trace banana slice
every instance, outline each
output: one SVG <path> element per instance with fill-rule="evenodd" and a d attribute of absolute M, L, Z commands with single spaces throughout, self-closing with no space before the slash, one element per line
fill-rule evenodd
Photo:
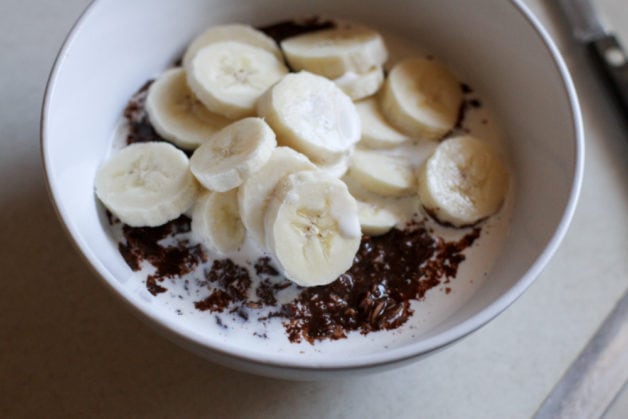
<path fill-rule="evenodd" d="M 288 74 L 261 97 L 257 107 L 259 116 L 263 117 L 276 132 L 280 144 L 289 146 L 306 155 L 315 163 L 325 166 L 336 162 L 360 139 L 360 120 L 354 105 L 350 98 L 345 94 L 331 81 L 323 77 L 306 72 Z"/>
<path fill-rule="evenodd" d="M 334 177 L 339 178 L 343 177 L 348 170 L 351 155 L 353 154 L 354 148 L 352 148 L 338 157 L 335 161 L 320 163 L 317 166 L 318 169 L 327 174 Z"/>
<path fill-rule="evenodd" d="M 385 116 L 395 126 L 404 132 L 412 136 L 433 139 L 440 138 L 452 129 L 455 125 L 463 98 L 463 93 L 460 83 L 444 65 L 435 61 L 421 58 L 404 60 L 393 67 L 388 76 L 383 89 L 381 107 Z"/>
<path fill-rule="evenodd" d="M 288 147 L 281 146 L 274 149 L 267 163 L 252 176 L 251 176 L 238 188 L 239 206 L 240 214 L 245 227 L 259 246 L 265 249 L 264 216 L 271 196 L 280 179 L 291 173 L 308 170 L 316 170 L 316 166 L 308 160 L 306 156 Z"/>
<path fill-rule="evenodd" d="M 182 148 L 189 150 L 195 149 L 214 133 L 228 125 L 231 121 L 221 116 L 211 112 L 199 101 L 188 87 L 184 70 L 180 68 L 173 68 L 163 73 L 149 88 L 146 101 L 146 110 L 151 123 L 159 135 Z"/>
<path fill-rule="evenodd" d="M 238 250 L 243 243 L 245 238 L 246 232 L 245 228 L 240 218 L 238 207 L 238 199 L 237 190 L 234 189 L 227 192 L 218 192 L 206 191 L 200 196 L 195 205 L 192 217 L 191 229 L 196 238 L 209 249 L 223 255 Z"/>
<path fill-rule="evenodd" d="M 398 197 L 411 195 L 416 191 L 416 181 L 415 176 L 409 162 L 402 156 L 392 156 L 369 150 L 356 150 L 352 156 L 350 164 L 349 175 L 359 183 L 366 189 L 381 195 Z"/>
<path fill-rule="evenodd" d="M 358 215 L 361 228 L 363 234 L 374 236 L 385 234 L 398 224 L 402 220 L 399 215 L 389 208 L 384 207 L 371 203 L 357 200 Z"/>
<path fill-rule="evenodd" d="M 360 117 L 362 129 L 362 134 L 360 144 L 366 147 L 379 149 L 396 147 L 406 142 L 411 138 L 400 132 L 388 122 L 380 110 L 378 102 L 375 98 L 370 98 L 355 103 L 356 109 Z"/>
<path fill-rule="evenodd" d="M 185 66 L 189 86 L 201 102 L 211 111 L 232 119 L 253 115 L 258 98 L 271 86 L 284 76 L 288 71 L 283 62 L 272 53 L 262 48 L 235 41 L 222 41 L 210 44 L 200 49 L 196 53 Z"/>
<path fill-rule="evenodd" d="M 266 164 L 276 146 L 276 140 L 274 132 L 261 118 L 249 117 L 240 120 L 229 125 L 208 139 L 205 143 L 195 150 L 190 160 L 191 171 L 200 183 L 210 190 L 222 192 L 238 187 L 248 178 L 251 173 L 256 171 Z"/>
<path fill-rule="evenodd" d="M 386 60 L 388 55 L 386 47 L 380 33 L 361 25 L 352 25 L 345 27 L 340 27 L 308 33 L 285 39 L 280 45 L 291 68 L 297 71 L 304 70 L 333 79 L 340 77 L 347 72 L 366 73 L 374 67 L 381 66 Z"/>
<path fill-rule="evenodd" d="M 256 29 L 249 25 L 243 24 L 235 23 L 231 24 L 218 25 L 211 27 L 193 40 L 187 48 L 183 60 L 184 66 L 188 65 L 199 50 L 213 43 L 225 41 L 235 41 L 264 49 L 276 56 L 279 60 L 283 60 L 282 54 L 278 46 L 275 41 L 264 33 Z"/>
<path fill-rule="evenodd" d="M 384 72 L 382 66 L 377 66 L 364 73 L 357 73 L 350 71 L 345 73 L 340 77 L 333 80 L 336 85 L 354 101 L 362 99 L 372 95 L 378 91 L 384 80 Z"/>
<path fill-rule="evenodd" d="M 283 178 L 275 190 L 269 203 L 265 217 L 265 227 L 268 248 L 273 252 L 276 260 L 286 277 L 301 286 L 314 286 L 328 284 L 350 268 L 361 241 L 361 233 L 355 199 L 350 195 L 345 184 L 340 180 L 317 171 L 306 171 L 294 173 Z"/>
<path fill-rule="evenodd" d="M 503 202 L 508 189 L 509 181 L 508 172 L 494 150 L 488 144 L 470 136 L 463 136 L 449 139 L 441 143 L 419 172 L 419 196 L 424 207 L 441 222 L 459 226 L 471 225 L 497 212 Z"/>
<path fill-rule="evenodd" d="M 98 169 L 95 179 L 95 193 L 103 204 L 124 223 L 133 227 L 158 226 L 178 217 L 192 206 L 197 196 L 199 188 L 189 169 L 189 160 L 183 152 L 172 145 L 164 142 L 148 142 L 129 145 L 121 150 L 107 161 Z"/>

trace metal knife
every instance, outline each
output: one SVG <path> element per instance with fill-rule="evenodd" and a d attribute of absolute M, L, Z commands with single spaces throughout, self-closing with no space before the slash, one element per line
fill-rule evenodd
<path fill-rule="evenodd" d="M 628 382 L 628 290 L 622 297 L 599 329 L 551 392 L 535 414 L 533 419 L 592 418 L 602 418 L 616 396 Z"/>
<path fill-rule="evenodd" d="M 606 79 L 611 90 L 624 114 L 628 119 L 628 56 L 618 40 L 614 34 L 606 30 L 600 21 L 590 0 L 558 0 L 561 9 L 571 27 L 574 38 L 580 43 L 585 45 L 600 68 L 602 74 Z"/>

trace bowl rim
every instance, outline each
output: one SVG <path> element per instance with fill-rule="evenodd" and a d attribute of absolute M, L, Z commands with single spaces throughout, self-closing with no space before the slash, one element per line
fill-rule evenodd
<path fill-rule="evenodd" d="M 241 348 L 234 350 L 209 342 L 193 330 L 182 328 L 171 320 L 152 314 L 149 309 L 138 306 L 129 299 L 122 287 L 89 249 L 69 220 L 69 215 L 64 211 L 57 186 L 52 178 L 48 142 L 48 125 L 50 100 L 55 91 L 56 81 L 68 52 L 81 29 L 101 1 L 92 0 L 74 24 L 65 39 L 55 60 L 46 85 L 40 120 L 40 149 L 46 186 L 50 200 L 65 232 L 81 257 L 112 293 L 139 317 L 167 337 L 191 349 L 199 349 L 238 361 L 272 367 L 288 368 L 304 371 L 348 371 L 397 364 L 435 351 L 457 341 L 484 326 L 517 300 L 539 275 L 558 248 L 566 233 L 575 211 L 580 193 L 584 168 L 584 136 L 582 116 L 574 84 L 561 54 L 543 25 L 521 0 L 509 0 L 510 3 L 540 38 L 551 57 L 569 101 L 572 127 L 575 133 L 575 153 L 572 171 L 573 177 L 570 194 L 561 219 L 544 249 L 522 277 L 509 289 L 475 315 L 457 324 L 453 327 L 433 337 L 375 354 L 355 356 L 337 361 L 333 358 L 322 360 L 312 360 L 306 357 L 282 358 L 281 354 L 266 356 Z"/>

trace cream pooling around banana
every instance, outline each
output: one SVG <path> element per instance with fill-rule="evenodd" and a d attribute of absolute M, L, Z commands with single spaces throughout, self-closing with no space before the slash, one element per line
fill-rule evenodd
<path fill-rule="evenodd" d="M 348 216 L 352 213 L 345 206 L 341 205 L 334 205 L 331 209 L 331 214 L 335 219 L 338 226 L 339 230 L 344 237 L 348 238 L 352 238 L 361 237 L 361 229 L 359 219 L 353 216 Z"/>

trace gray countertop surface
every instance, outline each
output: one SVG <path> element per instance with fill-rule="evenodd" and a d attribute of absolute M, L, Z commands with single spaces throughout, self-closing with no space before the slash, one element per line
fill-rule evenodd
<path fill-rule="evenodd" d="M 0 0 L 0 268 L 0 417 L 223 417 L 246 418 L 397 417 L 527 418 L 533 414 L 589 340 L 628 286 L 628 131 L 611 104 L 580 47 L 572 42 L 551 1 L 525 0 L 553 37 L 571 70 L 582 105 L 586 138 L 586 160 L 582 193 L 571 227 L 554 258 L 530 289 L 501 316 L 461 342 L 410 366 L 376 375 L 333 381 L 297 383 L 258 377 L 222 368 L 192 355 L 159 336 L 134 317 L 100 283 L 75 250 L 63 230 L 48 199 L 39 153 L 39 114 L 47 77 L 57 52 L 68 30 L 89 1 L 85 0 Z M 622 0 L 598 0 L 608 19 L 628 44 L 628 9 Z M 620 399 L 606 417 L 619 417 L 628 410 Z"/>

